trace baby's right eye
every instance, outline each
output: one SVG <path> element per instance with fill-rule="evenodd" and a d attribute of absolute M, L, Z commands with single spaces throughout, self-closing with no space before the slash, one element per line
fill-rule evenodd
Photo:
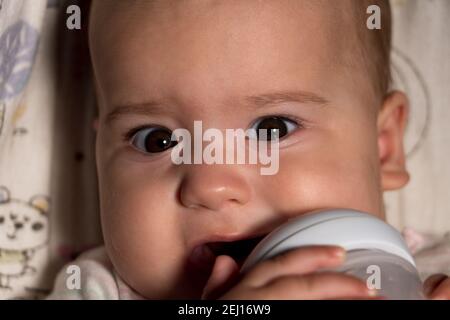
<path fill-rule="evenodd" d="M 147 153 L 158 153 L 163 152 L 173 147 L 177 144 L 177 141 L 171 141 L 172 131 L 166 128 L 162 127 L 148 127 L 146 128 L 140 129 L 135 132 L 131 139 L 131 144 L 140 151 Z"/>

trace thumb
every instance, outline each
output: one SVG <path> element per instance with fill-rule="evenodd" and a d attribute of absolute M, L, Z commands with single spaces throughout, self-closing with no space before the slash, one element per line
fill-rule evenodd
<path fill-rule="evenodd" d="M 216 258 L 211 274 L 203 290 L 202 294 L 201 299 L 216 299 L 232 287 L 235 283 L 239 275 L 239 267 L 232 257 L 225 255 L 221 255 Z"/>

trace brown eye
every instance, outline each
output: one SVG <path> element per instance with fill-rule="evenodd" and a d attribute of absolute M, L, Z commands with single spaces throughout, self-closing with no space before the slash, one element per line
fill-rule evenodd
<path fill-rule="evenodd" d="M 165 128 L 159 127 L 154 128 L 148 128 L 142 129 L 136 132 L 132 139 L 132 144 L 138 149 L 143 152 L 148 153 L 158 153 L 163 152 L 171 148 L 177 144 L 177 142 L 171 140 L 172 135 L 171 131 Z"/>
<path fill-rule="evenodd" d="M 260 119 L 252 126 L 256 131 L 256 138 L 259 140 L 273 140 L 278 132 L 279 139 L 285 136 L 298 127 L 297 123 L 289 119 L 283 117 L 271 116 L 273 117 L 268 117 Z M 266 135 L 261 135 L 261 130 L 265 130 Z"/>

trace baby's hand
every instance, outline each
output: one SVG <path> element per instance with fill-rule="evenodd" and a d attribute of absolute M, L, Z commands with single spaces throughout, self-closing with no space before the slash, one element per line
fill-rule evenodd
<path fill-rule="evenodd" d="M 345 252 L 342 248 L 329 246 L 311 246 L 292 250 L 270 259 L 264 261 L 256 265 L 243 276 L 239 274 L 239 268 L 234 260 L 230 257 L 225 255 L 217 257 L 212 273 L 206 285 L 202 295 L 202 299 L 246 299 L 253 300 L 276 299 L 366 299 L 373 297 L 375 293 L 369 289 L 364 282 L 354 277 L 340 273 L 332 272 L 315 272 L 322 268 L 332 268 L 341 264 L 344 259 Z"/>
<path fill-rule="evenodd" d="M 424 290 L 426 295 L 429 299 L 444 300 L 450 300 L 450 279 L 447 275 L 441 274 L 435 274 L 437 275 L 430 276 L 425 282 L 424 286 Z"/>

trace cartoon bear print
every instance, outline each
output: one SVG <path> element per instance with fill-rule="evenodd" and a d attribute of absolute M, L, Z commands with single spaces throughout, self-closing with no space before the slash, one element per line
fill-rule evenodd
<path fill-rule="evenodd" d="M 0 289 L 11 289 L 10 282 L 11 278 L 19 278 L 25 275 L 35 273 L 36 269 L 30 264 L 34 255 L 35 251 L 45 246 L 48 240 L 48 219 L 49 201 L 48 197 L 38 195 L 31 198 L 28 202 L 11 198 L 9 191 L 6 187 L 0 186 Z"/>

